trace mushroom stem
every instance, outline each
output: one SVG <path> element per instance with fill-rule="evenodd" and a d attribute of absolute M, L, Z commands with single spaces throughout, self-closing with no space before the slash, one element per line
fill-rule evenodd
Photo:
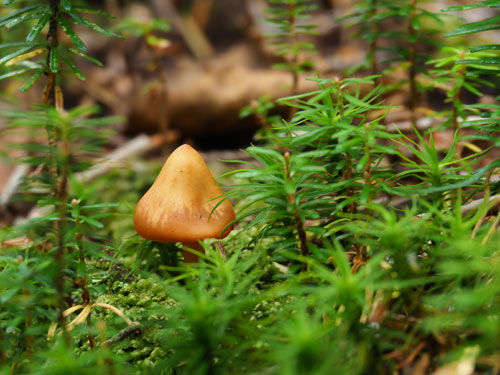
<path fill-rule="evenodd" d="M 198 252 L 203 253 L 205 252 L 203 247 L 200 245 L 198 241 L 194 241 L 196 242 L 184 242 L 182 243 L 183 249 L 182 248 L 185 263 L 197 263 L 198 261 L 198 255 L 195 254 L 185 249 L 186 248 L 192 249 Z"/>

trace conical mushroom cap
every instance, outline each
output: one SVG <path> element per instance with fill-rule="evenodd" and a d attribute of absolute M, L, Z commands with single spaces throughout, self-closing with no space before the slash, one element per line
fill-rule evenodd
<path fill-rule="evenodd" d="M 220 200 L 223 193 L 222 189 L 218 186 L 200 154 L 190 146 L 185 144 L 177 148 L 168 158 L 154 183 L 137 204 L 134 216 L 134 225 L 139 235 L 147 239 L 160 242 L 192 242 L 207 238 L 224 238 L 232 229 L 230 228 L 223 233 L 220 232 L 236 217 L 230 201 L 226 200 L 210 215 L 213 209 Z"/>

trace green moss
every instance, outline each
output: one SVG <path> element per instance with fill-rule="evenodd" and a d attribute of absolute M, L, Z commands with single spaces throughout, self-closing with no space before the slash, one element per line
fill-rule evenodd
<path fill-rule="evenodd" d="M 111 284 L 109 292 L 96 298 L 96 302 L 110 304 L 121 310 L 130 320 L 139 322 L 141 326 L 140 335 L 129 337 L 113 345 L 111 349 L 114 353 L 126 356 L 139 373 L 144 370 L 151 369 L 160 359 L 164 359 L 167 354 L 161 347 L 161 339 L 157 334 L 163 327 L 162 323 L 169 319 L 166 311 L 176 306 L 177 302 L 168 296 L 160 280 L 151 277 L 147 279 L 138 279 L 131 282 L 116 281 Z M 97 307 L 92 311 L 92 322 L 100 321 L 105 323 L 107 335 L 112 335 L 125 327 L 125 323 L 110 310 Z M 87 341 L 83 340 L 81 350 L 85 350 L 89 347 Z"/>

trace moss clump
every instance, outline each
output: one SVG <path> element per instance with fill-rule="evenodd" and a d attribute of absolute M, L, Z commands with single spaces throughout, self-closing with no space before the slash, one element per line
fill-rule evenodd
<path fill-rule="evenodd" d="M 161 347 L 161 340 L 158 334 L 164 327 L 163 323 L 168 319 L 168 310 L 177 305 L 176 301 L 167 296 L 165 289 L 157 279 L 151 277 L 147 279 L 138 279 L 129 283 L 121 281 L 117 281 L 111 284 L 109 293 L 99 296 L 95 302 L 106 303 L 118 308 L 133 321 L 139 322 L 141 326 L 141 331 L 140 335 L 129 337 L 113 345 L 111 349 L 115 354 L 126 355 L 129 359 L 129 363 L 135 367 L 139 373 L 143 370 L 152 369 L 158 361 L 165 358 L 168 354 Z M 116 334 L 119 330 L 124 328 L 124 322 L 108 309 L 96 308 L 92 313 L 92 320 L 97 321 L 107 329 L 104 330 L 110 335 Z M 84 341 L 81 350 L 86 350 L 89 344 Z"/>

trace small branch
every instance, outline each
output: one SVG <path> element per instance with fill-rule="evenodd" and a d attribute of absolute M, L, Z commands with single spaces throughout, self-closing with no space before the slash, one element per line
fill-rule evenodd
<path fill-rule="evenodd" d="M 403 132 L 411 132 L 416 128 L 417 130 L 422 131 L 429 129 L 436 124 L 435 120 L 431 118 L 422 118 L 417 120 L 413 125 L 411 121 L 407 121 L 393 122 L 388 124 L 386 130 L 391 133 L 396 133 L 400 131 Z"/>
<path fill-rule="evenodd" d="M 141 333 L 140 324 L 137 322 L 133 322 L 133 323 L 120 331 L 114 336 L 111 338 L 102 343 L 101 346 L 106 347 L 107 347 L 119 342 L 132 335 L 138 335 Z"/>
<path fill-rule="evenodd" d="M 480 198 L 462 206 L 461 209 L 462 214 L 465 214 L 477 208 L 486 202 L 484 198 Z M 492 207 L 488 208 L 491 210 L 492 208 L 500 205 L 500 194 L 498 194 L 491 196 L 488 200 L 488 204 L 495 202 Z"/>
<path fill-rule="evenodd" d="M 120 162 L 130 158 L 140 156 L 160 146 L 163 142 L 162 136 L 149 136 L 141 134 L 105 156 L 100 163 L 95 163 L 92 167 L 85 171 L 75 175 L 78 182 L 89 182 L 99 177 L 120 166 Z"/>
<path fill-rule="evenodd" d="M 424 117 L 417 120 L 414 126 L 410 121 L 401 121 L 386 119 L 388 124 L 386 130 L 391 133 L 396 133 L 400 131 L 404 133 L 407 132 L 412 132 L 415 128 L 420 131 L 424 131 L 429 129 L 436 125 L 441 125 L 443 122 L 435 118 L 428 117 Z M 479 116 L 469 116 L 465 119 L 457 119 L 458 124 L 464 121 L 470 121 L 479 120 L 483 119 Z"/>
<path fill-rule="evenodd" d="M 49 28 L 46 39 L 47 43 L 46 71 L 47 78 L 42 95 L 42 104 L 54 105 L 56 100 L 56 74 L 50 68 L 50 58 L 52 50 L 58 47 L 59 42 L 58 37 L 58 31 L 59 25 L 57 21 L 59 13 L 60 0 L 50 0 L 50 6 L 52 9 L 52 14 L 49 21 Z M 57 170 L 57 163 L 55 159 L 55 150 L 58 142 L 53 125 L 47 124 L 46 127 L 49 149 L 50 165 L 49 167 L 51 176 L 56 180 L 58 175 Z"/>
<path fill-rule="evenodd" d="M 395 208 L 400 208 L 411 201 L 411 198 L 407 197 L 398 197 L 392 200 L 385 196 L 383 196 L 373 200 L 373 203 Z M 480 198 L 462 206 L 461 207 L 461 211 L 462 215 L 466 214 L 478 208 L 485 203 L 485 198 Z M 488 204 L 494 203 L 489 207 L 489 211 L 496 207 L 500 207 L 500 194 L 496 194 L 488 199 Z M 358 207 L 358 211 L 366 211 L 367 207 L 363 205 Z"/>
<path fill-rule="evenodd" d="M 294 218 L 295 218 L 296 225 L 299 238 L 300 242 L 301 255 L 305 256 L 310 254 L 310 251 L 307 243 L 308 243 L 307 235 L 304 227 L 303 222 L 299 215 L 298 210 L 295 210 Z"/>

